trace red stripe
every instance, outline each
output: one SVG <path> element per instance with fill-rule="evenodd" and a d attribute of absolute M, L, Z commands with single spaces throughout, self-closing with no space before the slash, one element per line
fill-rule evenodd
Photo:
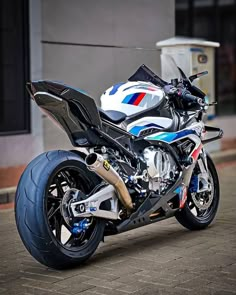
<path fill-rule="evenodd" d="M 185 186 L 183 189 L 183 190 L 180 202 L 179 208 L 183 208 L 187 199 L 187 190 Z"/>
<path fill-rule="evenodd" d="M 154 88 L 153 88 L 149 86 L 148 89 L 148 90 L 152 91 L 156 91 L 158 89 Z"/>
<path fill-rule="evenodd" d="M 202 148 L 202 144 L 200 144 L 200 145 L 197 149 L 193 151 L 192 156 L 194 159 L 195 160 L 197 160 L 199 154 Z"/>
<path fill-rule="evenodd" d="M 139 95 L 133 103 L 133 105 L 137 105 L 135 106 L 139 105 L 139 104 L 145 95 L 147 93 L 140 93 Z"/>

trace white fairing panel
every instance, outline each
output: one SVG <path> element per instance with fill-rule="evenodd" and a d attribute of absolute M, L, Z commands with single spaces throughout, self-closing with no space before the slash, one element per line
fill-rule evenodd
<path fill-rule="evenodd" d="M 140 132 L 147 129 L 152 128 L 165 129 L 169 127 L 172 123 L 172 119 L 163 117 L 144 117 L 142 118 L 137 120 L 127 125 L 127 131 L 136 136 L 139 136 Z"/>
<path fill-rule="evenodd" d="M 107 110 L 114 110 L 122 112 L 129 116 L 159 104 L 165 96 L 164 91 L 160 87 L 156 86 L 151 83 L 138 81 L 139 82 L 127 82 L 116 84 L 111 87 L 105 91 L 101 97 L 101 108 L 106 111 Z"/>

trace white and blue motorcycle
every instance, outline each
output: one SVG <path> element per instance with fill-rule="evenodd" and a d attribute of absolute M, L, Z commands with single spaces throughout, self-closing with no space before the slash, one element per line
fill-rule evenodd
<path fill-rule="evenodd" d="M 28 91 L 36 104 L 64 129 L 75 149 L 70 151 L 57 150 L 44 153 L 35 158 L 26 168 L 19 182 L 16 197 L 15 209 L 17 228 L 24 244 L 32 256 L 45 265 L 55 268 L 64 268 L 84 262 L 91 256 L 104 236 L 117 234 L 174 216 L 185 227 L 191 230 L 205 229 L 214 220 L 219 202 L 219 183 L 216 170 L 210 157 L 204 149 L 204 143 L 222 138 L 222 130 L 204 125 L 203 119 L 206 109 L 209 105 L 203 92 L 191 83 L 206 72 L 187 78 L 179 68 L 180 78 L 173 77 L 170 83 L 161 79 L 143 64 L 127 82 L 116 84 L 104 92 L 101 98 L 101 108 L 97 107 L 93 99 L 80 90 L 61 84 L 48 81 L 36 81 L 27 84 Z M 205 137 L 207 132 L 218 132 L 216 137 Z"/>

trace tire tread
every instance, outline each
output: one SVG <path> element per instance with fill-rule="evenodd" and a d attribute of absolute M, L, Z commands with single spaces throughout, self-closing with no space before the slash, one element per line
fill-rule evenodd
<path fill-rule="evenodd" d="M 77 154 L 67 151 L 56 150 L 47 152 L 40 155 L 31 162 L 26 168 L 21 177 L 16 191 L 15 216 L 17 228 L 21 238 L 25 246 L 31 255 L 37 260 L 47 266 L 60 269 L 70 267 L 75 264 L 80 264 L 90 257 L 96 249 L 103 236 L 104 227 L 105 225 L 103 221 L 98 220 L 99 225 L 96 236 L 96 240 L 91 243 L 91 249 L 83 250 L 83 255 L 74 251 L 67 250 L 55 240 L 53 241 L 53 235 L 45 221 L 44 212 L 44 200 L 45 190 L 47 186 L 49 176 L 58 166 L 67 161 L 76 161 L 84 172 L 86 168 L 84 162 Z M 92 184 L 97 184 L 98 178 L 93 174 L 86 171 L 86 175 L 89 175 Z"/>
<path fill-rule="evenodd" d="M 177 220 L 181 225 L 190 230 L 201 230 L 206 228 L 211 224 L 214 219 L 217 212 L 219 201 L 220 195 L 219 182 L 217 172 L 216 170 L 213 162 L 209 155 L 207 155 L 208 169 L 212 170 L 211 171 L 215 187 L 215 195 L 216 201 L 214 211 L 208 219 L 204 221 L 200 222 L 200 220 L 195 217 L 191 212 L 188 207 L 189 206 L 185 206 L 182 210 L 177 212 L 175 216 Z"/>

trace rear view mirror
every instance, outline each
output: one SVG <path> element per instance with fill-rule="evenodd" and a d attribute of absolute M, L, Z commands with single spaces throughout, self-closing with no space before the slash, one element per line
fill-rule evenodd
<path fill-rule="evenodd" d="M 201 72 L 196 74 L 189 77 L 189 79 L 191 82 L 196 79 L 201 77 L 202 76 L 209 74 L 208 73 L 208 71 L 203 71 L 205 72 Z"/>

